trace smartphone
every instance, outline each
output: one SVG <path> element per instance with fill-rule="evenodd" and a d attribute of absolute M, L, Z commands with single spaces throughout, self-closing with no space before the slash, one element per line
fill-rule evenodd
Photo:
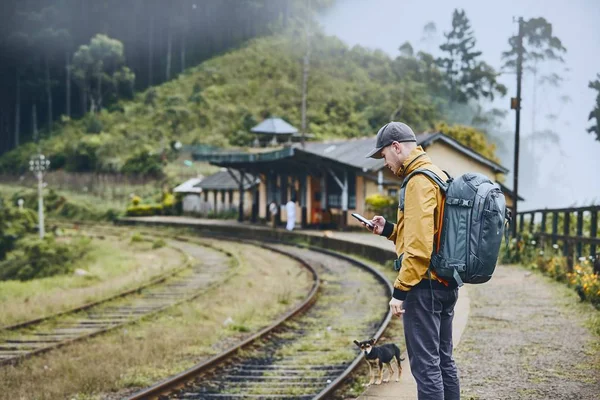
<path fill-rule="evenodd" d="M 361 215 L 357 213 L 352 213 L 351 215 L 358 220 L 366 224 L 372 229 L 374 228 L 374 226 L 372 222 Z"/>

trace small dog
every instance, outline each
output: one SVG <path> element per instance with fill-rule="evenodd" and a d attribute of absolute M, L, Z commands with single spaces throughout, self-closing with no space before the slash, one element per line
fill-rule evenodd
<path fill-rule="evenodd" d="M 379 385 L 383 382 L 389 382 L 394 373 L 393 367 L 391 363 L 395 356 L 398 368 L 395 381 L 398 382 L 402 372 L 401 361 L 404 361 L 404 358 L 400 358 L 400 349 L 394 344 L 385 344 L 381 346 L 374 346 L 377 340 L 373 338 L 369 340 L 360 342 L 356 340 L 353 341 L 364 353 L 369 366 L 370 382 L 365 386 L 369 386 L 373 384 Z M 389 373 L 388 379 L 383 380 L 383 365 L 388 365 Z M 378 380 L 375 382 L 375 372 L 374 367 L 378 370 Z"/>

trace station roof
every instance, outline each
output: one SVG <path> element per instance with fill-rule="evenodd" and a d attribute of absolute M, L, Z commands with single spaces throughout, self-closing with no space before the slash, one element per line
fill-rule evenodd
<path fill-rule="evenodd" d="M 209 190 L 238 190 L 239 186 L 238 182 L 240 178 L 240 172 L 233 169 L 229 171 L 226 170 L 218 172 L 205 178 L 194 186 L 200 188 L 204 191 Z M 257 185 L 259 182 L 258 178 L 252 175 L 246 175 L 246 179 L 244 181 L 244 189 L 246 190 Z"/>
<path fill-rule="evenodd" d="M 375 145 L 375 137 L 350 139 L 319 142 L 307 142 L 303 149 L 299 144 L 281 149 L 262 153 L 229 153 L 193 154 L 196 160 L 206 161 L 215 165 L 251 171 L 259 171 L 269 166 L 276 168 L 296 168 L 300 167 L 309 170 L 317 168 L 315 157 L 329 166 L 350 167 L 364 172 L 377 171 L 384 167 L 384 160 L 364 157 Z M 452 138 L 442 133 L 424 133 L 417 136 L 417 143 L 425 148 L 437 141 L 441 141 L 467 156 L 488 166 L 496 172 L 507 173 L 508 169 L 482 155 Z"/>

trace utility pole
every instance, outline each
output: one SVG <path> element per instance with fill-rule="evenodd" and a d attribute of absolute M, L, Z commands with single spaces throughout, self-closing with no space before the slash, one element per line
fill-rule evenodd
<path fill-rule="evenodd" d="M 513 190 L 515 197 L 513 203 L 512 216 L 513 220 L 512 227 L 512 234 L 515 239 L 517 235 L 517 214 L 518 192 L 519 159 L 520 129 L 521 92 L 523 61 L 523 18 L 519 16 L 518 23 L 518 48 L 516 69 L 517 77 L 517 98 L 511 98 L 511 109 L 516 109 L 515 141 L 514 158 Z"/>
<path fill-rule="evenodd" d="M 301 121 L 301 143 L 303 149 L 305 146 L 305 135 L 307 127 L 306 118 L 307 89 L 309 69 L 310 47 L 310 32 L 309 28 L 310 22 L 310 0 L 306 0 L 307 7 L 306 8 L 305 30 L 306 40 L 306 52 L 304 57 L 303 68 L 302 98 Z"/>

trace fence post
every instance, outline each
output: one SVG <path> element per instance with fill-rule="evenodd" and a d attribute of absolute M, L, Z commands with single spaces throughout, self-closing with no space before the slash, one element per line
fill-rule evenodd
<path fill-rule="evenodd" d="M 572 272 L 573 270 L 572 243 L 570 237 L 570 211 L 564 211 L 563 232 L 563 237 L 564 235 L 563 244 L 563 254 L 566 258 L 568 272 Z"/>
<path fill-rule="evenodd" d="M 518 232 L 521 233 L 523 232 L 524 228 L 524 214 L 522 213 L 520 213 L 519 218 Z"/>
<path fill-rule="evenodd" d="M 569 239 L 567 239 L 570 235 L 570 214 L 569 210 L 564 212 L 563 231 L 563 236 L 565 237 L 563 241 L 563 254 L 564 256 L 568 256 L 569 245 L 568 247 L 568 245 Z"/>
<path fill-rule="evenodd" d="M 597 220 L 598 210 L 596 209 L 592 209 L 591 212 L 591 220 L 590 237 L 593 239 L 597 237 Z M 596 258 L 596 246 L 593 242 L 591 245 L 590 243 L 590 256 Z"/>
<path fill-rule="evenodd" d="M 557 243 L 557 238 L 556 238 L 558 230 L 558 214 L 555 210 L 553 213 L 552 211 L 552 243 L 553 245 Z"/>
<path fill-rule="evenodd" d="M 534 228 L 535 212 L 531 212 L 530 215 L 530 220 L 529 229 L 530 233 L 532 233 L 534 232 Z"/>
<path fill-rule="evenodd" d="M 577 242 L 577 258 L 583 257 L 582 256 L 582 247 L 581 238 L 583 235 L 583 210 L 579 210 L 577 213 L 577 233 L 576 233 L 578 237 Z"/>
<path fill-rule="evenodd" d="M 546 236 L 546 223 L 547 215 L 546 211 L 542 211 L 542 216 L 540 232 L 541 231 L 540 239 L 541 237 L 540 243 L 540 247 L 544 250 L 546 239 L 545 234 Z"/>

